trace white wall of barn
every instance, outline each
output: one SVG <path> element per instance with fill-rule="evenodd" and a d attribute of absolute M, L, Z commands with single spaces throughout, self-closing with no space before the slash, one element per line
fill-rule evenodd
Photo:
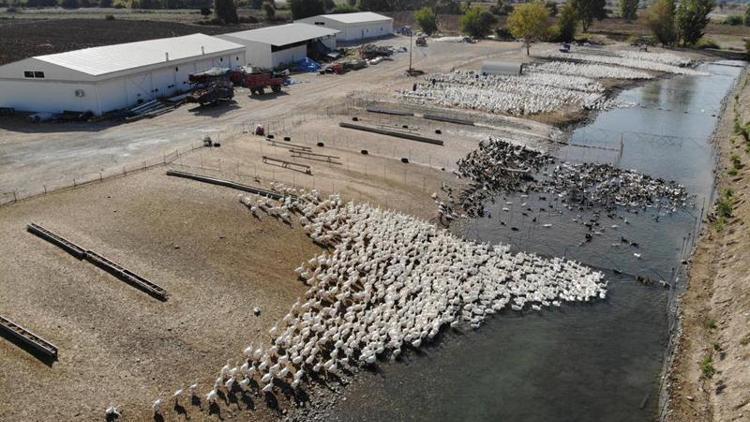
<path fill-rule="evenodd" d="M 296 20 L 299 22 L 321 26 L 342 31 L 335 37 L 339 41 L 358 41 L 364 39 L 382 37 L 393 33 L 393 20 L 376 21 L 368 22 L 346 24 L 326 17 L 318 16 Z"/>
<path fill-rule="evenodd" d="M 96 85 L 89 83 L 22 80 L 15 80 L 11 81 L 3 80 L 0 84 L 0 107 L 10 107 L 20 111 L 59 113 L 65 111 L 91 111 L 97 113 L 98 105 L 96 93 Z M 83 96 L 76 95 L 76 91 L 83 92 Z"/>
<path fill-rule="evenodd" d="M 273 66 L 274 68 L 280 65 L 299 61 L 307 57 L 307 45 L 302 45 L 291 48 L 278 51 L 272 53 L 273 57 Z"/>
<path fill-rule="evenodd" d="M 245 64 L 245 53 L 243 51 L 230 54 L 202 57 L 196 61 L 165 63 L 158 67 L 151 67 L 140 72 L 91 82 L 92 76 L 72 71 L 65 72 L 55 65 L 44 66 L 45 62 L 33 61 L 23 61 L 3 67 L 0 71 L 0 107 L 11 107 L 20 111 L 60 113 L 64 111 L 91 112 L 98 115 L 106 112 L 131 106 L 160 97 L 167 97 L 189 90 L 189 75 L 207 70 L 213 67 L 225 67 L 236 68 Z M 19 69 L 24 69 L 30 66 L 45 72 L 45 79 L 28 79 L 15 76 Z M 52 80 L 61 78 L 65 80 Z"/>

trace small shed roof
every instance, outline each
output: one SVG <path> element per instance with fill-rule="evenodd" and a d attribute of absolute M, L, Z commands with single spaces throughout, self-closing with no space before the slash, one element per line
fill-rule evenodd
<path fill-rule="evenodd" d="M 321 38 L 337 34 L 341 31 L 314 25 L 303 23 L 291 23 L 282 25 L 224 34 L 221 36 L 240 40 L 244 40 L 258 42 L 279 47 L 300 42 Z"/>
<path fill-rule="evenodd" d="M 377 21 L 382 21 L 393 20 L 390 17 L 371 12 L 356 12 L 354 13 L 329 14 L 321 15 L 320 16 L 343 23 L 348 24 L 359 23 L 363 23 Z"/>
<path fill-rule="evenodd" d="M 168 54 L 169 61 L 182 60 L 209 54 L 225 53 L 243 50 L 245 46 L 203 34 L 198 33 L 185 36 L 103 46 L 34 57 L 35 59 L 94 76 L 98 76 L 147 66 L 166 62 Z"/>

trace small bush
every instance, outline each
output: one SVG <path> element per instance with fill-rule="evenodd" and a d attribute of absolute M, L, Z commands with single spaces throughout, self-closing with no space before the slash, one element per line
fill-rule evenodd
<path fill-rule="evenodd" d="M 628 36 L 627 41 L 630 45 L 635 46 L 645 45 L 650 46 L 655 46 L 657 42 L 653 36 L 638 35 L 634 35 Z"/>
<path fill-rule="evenodd" d="M 724 23 L 722 24 L 735 26 L 744 24 L 744 20 L 742 16 L 738 15 L 730 15 L 722 22 Z"/>
<path fill-rule="evenodd" d="M 561 33 L 560 29 L 558 25 L 553 25 L 549 27 L 548 27 L 547 31 L 544 37 L 543 41 L 550 42 L 557 42 L 562 41 L 561 38 Z"/>
<path fill-rule="evenodd" d="M 741 158 L 736 154 L 732 154 L 730 159 L 731 159 L 734 169 L 738 170 L 742 168 L 743 166 L 741 162 Z"/>
<path fill-rule="evenodd" d="M 115 16 L 111 14 L 109 14 L 105 16 L 105 20 L 110 21 L 111 21 L 115 20 Z"/>
<path fill-rule="evenodd" d="M 717 202 L 717 213 L 719 217 L 724 219 L 731 218 L 733 214 L 733 196 L 731 190 L 726 190 L 724 194 Z"/>
<path fill-rule="evenodd" d="M 713 365 L 713 361 L 712 357 L 708 356 L 706 356 L 703 360 L 701 364 L 701 369 L 702 373 L 705 378 L 711 378 L 716 372 L 715 368 Z"/>
<path fill-rule="evenodd" d="M 745 346 L 749 344 L 750 344 L 750 333 L 742 337 L 740 341 L 740 345 Z"/>
<path fill-rule="evenodd" d="M 514 38 L 509 30 L 505 27 L 499 27 L 495 29 L 495 34 L 498 40 L 507 41 L 512 41 L 515 39 Z"/>
<path fill-rule="evenodd" d="M 347 4 L 337 4 L 334 9 L 330 12 L 332 14 L 349 13 L 353 13 L 361 11 L 355 6 Z"/>
<path fill-rule="evenodd" d="M 714 49 L 718 49 L 721 47 L 714 40 L 707 38 L 701 38 L 695 45 L 696 48 L 701 49 L 705 49 L 709 48 Z"/>

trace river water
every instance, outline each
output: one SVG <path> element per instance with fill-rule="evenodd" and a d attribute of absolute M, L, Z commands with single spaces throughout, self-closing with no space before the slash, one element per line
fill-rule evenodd
<path fill-rule="evenodd" d="M 635 106 L 599 113 L 592 123 L 573 131 L 569 145 L 555 152 L 558 157 L 571 161 L 600 161 L 680 182 L 694 195 L 694 208 L 672 214 L 659 210 L 622 215 L 628 219 L 601 217 L 597 235 L 587 242 L 584 234 L 591 233 L 581 222 L 592 217 L 591 213 L 565 209 L 555 198 L 498 197 L 495 203 L 486 205 L 490 216 L 469 222 L 465 238 L 494 243 L 510 243 L 514 249 L 568 257 L 602 269 L 610 282 L 606 301 L 534 312 L 506 312 L 491 318 L 479 330 L 449 331 L 423 350 L 410 352 L 399 362 L 380 365 L 376 372 L 359 373 L 330 411 L 330 420 L 362 421 L 405 420 L 432 421 L 651 421 L 657 413 L 659 379 L 669 332 L 668 301 L 680 286 L 680 260 L 688 253 L 704 207 L 712 201 L 714 156 L 710 140 L 726 97 L 742 69 L 731 62 L 718 62 L 699 66 L 709 76 L 680 76 L 653 81 L 619 94 L 619 99 Z M 636 275 L 670 283 L 674 287 L 665 289 L 657 282 L 648 287 L 634 280 Z"/>

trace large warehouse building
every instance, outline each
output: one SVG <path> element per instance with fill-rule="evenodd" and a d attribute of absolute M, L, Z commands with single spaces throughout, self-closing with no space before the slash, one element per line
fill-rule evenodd
<path fill-rule="evenodd" d="M 188 75 L 217 67 L 238 68 L 246 63 L 245 46 L 203 34 L 195 34 L 186 36 L 91 48 L 56 54 L 39 56 L 0 66 L 0 107 L 9 107 L 22 111 L 59 113 L 65 111 L 85 112 L 90 111 L 98 115 L 114 110 L 127 107 L 159 97 L 168 97 L 189 89 Z"/>
<path fill-rule="evenodd" d="M 338 30 L 301 23 L 288 24 L 219 35 L 217 37 L 245 46 L 245 57 L 248 65 L 269 69 L 275 68 L 282 64 L 286 64 L 300 61 L 315 51 L 336 49 L 336 45 Z"/>
<path fill-rule="evenodd" d="M 329 14 L 300 19 L 296 22 L 300 22 L 333 29 L 340 31 L 337 37 L 337 41 L 352 42 L 381 37 L 393 34 L 393 19 L 373 12 L 357 12 L 355 13 Z"/>

